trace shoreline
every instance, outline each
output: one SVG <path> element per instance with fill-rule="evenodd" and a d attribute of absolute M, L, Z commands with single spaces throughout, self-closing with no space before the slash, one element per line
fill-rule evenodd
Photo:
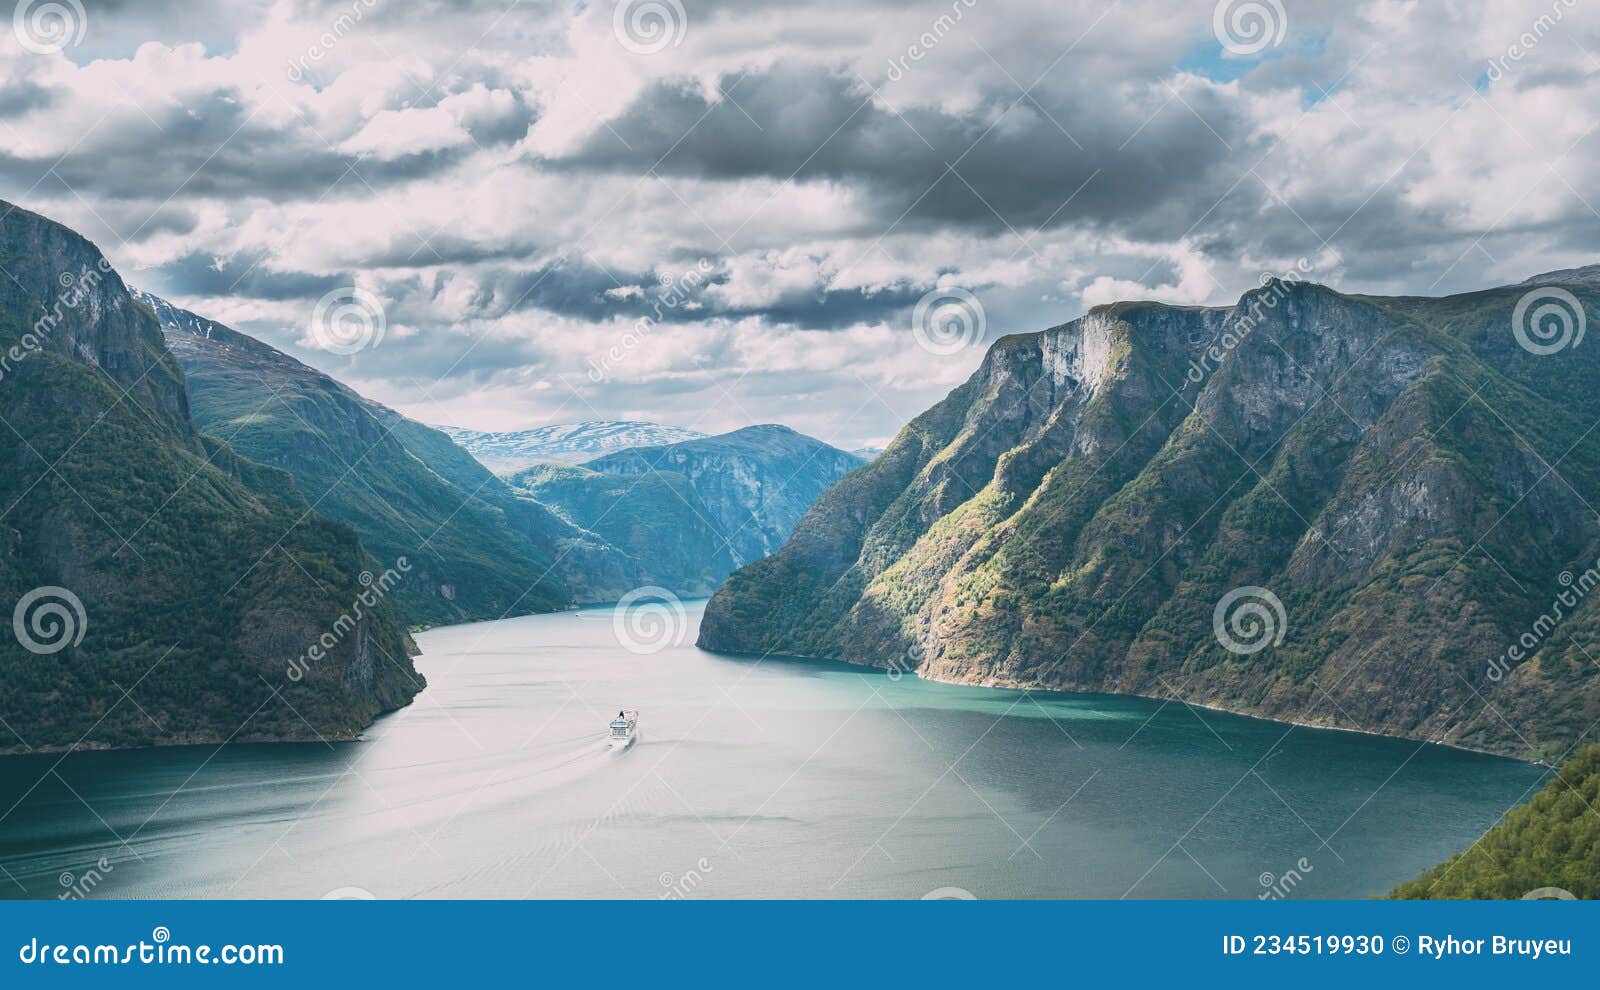
<path fill-rule="evenodd" d="M 1174 697 L 1167 697 L 1127 691 L 1111 692 L 1051 687 L 993 680 L 978 682 L 926 675 L 915 671 L 906 671 L 909 675 L 926 682 L 968 688 L 1019 691 L 1050 694 L 1120 698 L 1138 698 L 1145 701 L 1176 703 L 1232 716 L 1322 732 L 1348 733 L 1375 738 L 1437 746 L 1471 754 L 1491 757 L 1552 770 L 1558 769 L 1544 760 L 1531 760 L 1488 749 L 1360 728 L 1314 723 L 1299 719 L 1278 717 Z M 721 650 L 697 645 L 698 649 L 718 655 L 758 660 L 779 659 L 841 664 L 867 671 L 876 671 L 888 675 L 887 668 L 842 659 L 772 652 L 760 654 Z"/>

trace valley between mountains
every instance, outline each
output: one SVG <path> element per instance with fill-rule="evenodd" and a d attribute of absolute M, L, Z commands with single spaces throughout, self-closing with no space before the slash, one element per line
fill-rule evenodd
<path fill-rule="evenodd" d="M 92 243 L 46 218 L 0 202 L 0 459 L 0 595 L 12 603 L 66 588 L 82 610 L 73 636 L 43 651 L 27 645 L 74 615 L 57 606 L 0 644 L 0 752 L 356 737 L 379 714 L 407 705 L 426 685 L 412 663 L 415 629 L 612 602 L 634 591 L 710 597 L 699 645 L 725 653 L 828 659 L 965 684 L 1136 695 L 1294 722 L 1396 736 L 1559 765 L 1592 738 L 1600 716 L 1600 513 L 1600 352 L 1581 333 L 1600 313 L 1600 266 L 1551 273 L 1522 284 L 1443 298 L 1357 296 L 1299 280 L 1273 280 L 1226 308 L 1118 302 L 1057 327 L 996 340 L 971 378 L 907 425 L 884 451 L 848 452 L 774 424 L 713 436 L 642 422 L 593 422 L 500 434 L 420 424 L 250 336 L 129 287 Z M 1491 840 L 1518 864 L 1544 857 L 1584 892 L 1596 844 L 1576 803 L 1594 790 L 1592 749 Z M 1576 330 L 1560 347 L 1530 347 L 1513 332 L 1532 293 L 1571 299 Z M 1523 874 L 1480 870 L 1401 889 L 1404 895 L 1508 896 Z"/>
<path fill-rule="evenodd" d="M 0 646 L 0 715 L 10 730 L 0 752 L 224 741 L 353 738 L 377 714 L 404 705 L 424 687 L 407 629 L 544 612 L 618 599 L 640 587 L 678 595 L 707 595 L 734 569 L 779 546 L 814 497 L 864 460 L 778 425 L 751 426 L 719 438 L 642 423 L 584 424 L 563 431 L 471 437 L 515 458 L 533 454 L 556 461 L 501 478 L 441 430 L 415 422 L 246 334 L 128 287 L 93 245 L 58 223 L 2 203 L 0 263 L 13 276 L 0 291 L 0 343 L 10 356 L 0 383 L 0 454 L 12 468 L 0 482 L 0 592 L 18 602 L 34 588 L 67 589 L 82 603 L 81 639 L 60 644 L 59 663 L 43 664 L 14 637 Z M 121 704 L 133 686 L 140 704 Z"/>

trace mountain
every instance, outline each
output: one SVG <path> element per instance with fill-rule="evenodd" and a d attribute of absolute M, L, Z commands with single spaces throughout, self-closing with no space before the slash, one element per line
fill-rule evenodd
<path fill-rule="evenodd" d="M 627 552 L 638 564 L 640 585 L 661 586 L 681 595 L 706 596 L 737 567 L 721 532 L 708 521 L 709 512 L 684 476 L 669 471 L 636 476 L 600 473 L 581 466 L 545 464 L 508 477 L 508 483 L 551 506 L 574 525 Z"/>
<path fill-rule="evenodd" d="M 0 646 L 0 751 L 17 751 L 274 739 L 353 738 L 376 714 L 406 704 L 424 684 L 409 660 L 414 649 L 390 594 L 408 579 L 405 563 L 375 563 L 352 529 L 315 512 L 287 473 L 246 460 L 195 427 L 183 375 L 151 311 L 131 296 L 122 280 L 92 243 L 57 223 L 0 201 L 0 417 L 0 460 L 0 596 L 14 621 Z"/>
<path fill-rule="evenodd" d="M 845 477 L 817 499 L 781 550 L 734 573 L 707 605 L 699 642 L 708 649 L 840 659 L 959 682 L 1146 695 L 1283 719 L 1438 741 L 1530 758 L 1555 759 L 1600 721 L 1600 670 L 1583 643 L 1600 631 L 1599 521 L 1592 493 L 1600 489 L 1600 345 L 1570 341 L 1600 310 L 1600 298 L 1581 275 L 1557 274 L 1585 313 L 1566 313 L 1568 346 L 1545 354 L 1540 339 L 1562 340 L 1556 313 L 1526 303 L 1559 297 L 1551 288 L 1508 287 L 1446 298 L 1369 298 L 1297 281 L 1272 280 L 1226 309 L 1123 303 L 1096 308 L 1068 325 L 1000 338 L 968 381 L 906 427 L 877 460 Z M 1511 322 L 1545 313 L 1537 334 Z"/>
<path fill-rule="evenodd" d="M 612 600 L 637 582 L 625 557 L 512 490 L 441 433 L 368 400 L 332 378 L 255 339 L 154 297 L 139 295 L 161 322 L 168 344 L 187 376 L 195 422 L 248 458 L 286 470 L 317 511 L 357 529 L 365 546 L 383 562 L 406 556 L 415 571 L 396 594 L 411 621 L 430 624 L 478 620 L 552 610 L 582 601 Z"/>
<path fill-rule="evenodd" d="M 590 461 L 582 467 L 546 465 L 511 476 L 510 483 L 559 511 L 565 518 L 628 552 L 654 583 L 685 594 L 707 594 L 733 570 L 780 547 L 811 502 L 834 481 L 863 463 L 860 459 L 781 425 L 760 425 L 717 436 L 624 451 Z"/>
<path fill-rule="evenodd" d="M 1600 745 L 1591 745 L 1577 752 L 1529 803 L 1514 809 L 1475 844 L 1422 876 L 1399 886 L 1390 896 L 1405 899 L 1541 899 L 1563 898 L 1600 899 L 1600 815 L 1593 810 L 1600 805 Z"/>
<path fill-rule="evenodd" d="M 859 458 L 779 424 L 751 426 L 723 435 L 658 446 L 636 448 L 587 462 L 588 469 L 601 473 L 638 476 L 672 472 L 683 476 L 703 507 L 705 520 L 720 533 L 737 566 L 760 558 L 781 547 L 808 506 L 835 481 L 864 462 Z"/>
<path fill-rule="evenodd" d="M 539 463 L 580 463 L 623 449 L 667 444 L 702 438 L 705 434 L 655 423 L 632 421 L 595 421 L 547 426 L 515 432 L 484 432 L 445 426 L 437 427 L 494 472 L 503 474 L 516 472 Z"/>
<path fill-rule="evenodd" d="M 1600 264 L 1549 272 L 1535 276 L 1522 282 L 1522 286 L 1542 286 L 1546 285 L 1571 286 L 1581 286 L 1593 289 L 1600 288 Z"/>

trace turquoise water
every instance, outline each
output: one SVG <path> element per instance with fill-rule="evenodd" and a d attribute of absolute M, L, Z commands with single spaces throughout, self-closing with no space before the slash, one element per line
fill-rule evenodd
<path fill-rule="evenodd" d="M 0 758 L 0 887 L 11 897 L 430 897 L 437 898 L 878 897 L 1253 898 L 1261 895 L 1339 899 L 1376 895 L 1467 845 L 1544 779 L 1540 768 L 1430 745 L 1301 728 L 1137 699 L 1033 693 L 942 685 L 831 664 L 719 657 L 693 648 L 696 602 L 678 643 L 644 656 L 621 648 L 610 608 L 437 629 L 417 637 L 430 687 L 410 707 L 380 720 L 359 743 L 181 748 Z M 641 741 L 621 754 L 605 751 L 606 722 L 621 707 L 641 709 Z"/>

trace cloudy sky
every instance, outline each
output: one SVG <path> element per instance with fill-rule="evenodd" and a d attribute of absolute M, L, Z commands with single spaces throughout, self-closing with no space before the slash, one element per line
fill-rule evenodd
<path fill-rule="evenodd" d="M 710 432 L 777 420 L 846 447 L 880 443 L 970 373 L 993 338 L 1062 323 L 1096 304 L 1134 296 L 1195 304 L 1227 304 L 1267 273 L 1309 266 L 1314 279 L 1357 292 L 1445 293 L 1520 280 L 1536 272 L 1600 261 L 1600 9 L 1583 1 L 1046 0 L 592 0 L 333 0 L 20 0 L 0 41 L 0 197 L 63 221 L 96 240 L 131 283 L 259 337 L 424 421 L 497 430 L 587 419 L 651 419 Z"/>

